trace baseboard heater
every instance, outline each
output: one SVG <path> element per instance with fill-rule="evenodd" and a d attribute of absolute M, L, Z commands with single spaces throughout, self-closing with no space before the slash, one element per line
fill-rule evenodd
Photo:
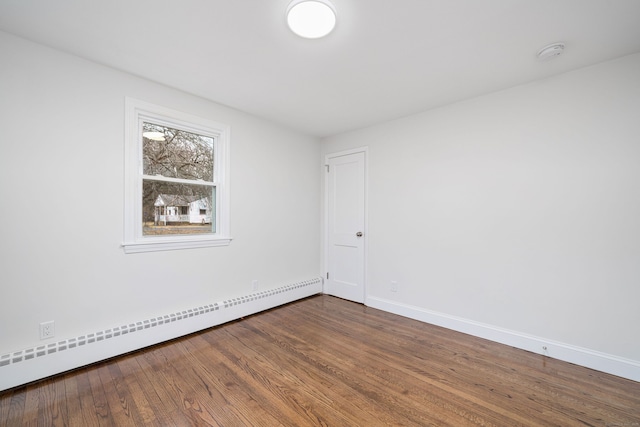
<path fill-rule="evenodd" d="M 272 289 L 253 293 L 176 312 L 163 314 L 152 318 L 141 320 L 35 347 L 0 355 L 0 391 L 18 386 L 136 350 L 218 325 L 322 292 L 322 278 L 315 278 Z"/>

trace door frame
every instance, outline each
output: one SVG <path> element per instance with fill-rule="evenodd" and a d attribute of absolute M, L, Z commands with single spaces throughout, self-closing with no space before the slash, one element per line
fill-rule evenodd
<path fill-rule="evenodd" d="M 326 280 L 329 267 L 329 229 L 328 225 L 329 217 L 329 190 L 329 174 L 327 168 L 329 164 L 329 159 L 359 153 L 364 153 L 364 227 L 363 231 L 365 238 L 363 252 L 363 278 L 364 304 L 367 305 L 368 295 L 368 197 L 368 172 L 369 150 L 367 145 L 362 147 L 324 154 L 323 171 L 324 176 L 323 185 L 323 194 L 322 201 L 323 205 L 322 212 L 323 217 L 322 226 L 322 271 L 323 293 L 327 293 L 325 280 Z"/>

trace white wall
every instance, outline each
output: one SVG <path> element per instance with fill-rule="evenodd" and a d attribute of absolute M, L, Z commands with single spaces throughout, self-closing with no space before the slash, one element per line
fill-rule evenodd
<path fill-rule="evenodd" d="M 249 293 L 252 279 L 258 279 L 263 290 L 319 276 L 320 185 L 318 155 L 356 147 L 369 146 L 368 304 L 464 328 L 465 323 L 580 349 L 628 363 L 621 375 L 640 379 L 640 170 L 640 54 L 328 139 L 319 147 L 317 141 L 235 110 L 10 36 L 0 32 L 0 199 L 0 355 L 39 345 L 38 323 L 55 319 L 57 340 Z M 229 247 L 125 255 L 120 247 L 123 236 L 124 96 L 129 96 L 231 125 L 231 230 L 234 240 Z M 390 292 L 389 281 L 399 282 L 399 292 Z M 86 205 L 99 214 L 86 215 Z"/>
<path fill-rule="evenodd" d="M 232 109 L 8 35 L 0 32 L 0 201 L 0 355 L 42 344 L 38 326 L 41 321 L 55 320 L 56 340 L 75 336 L 158 315 L 251 293 L 251 280 L 259 280 L 259 290 L 266 290 L 319 276 L 320 172 L 318 167 L 319 141 Z M 231 245 L 226 247 L 125 255 L 120 245 L 123 239 L 124 159 L 124 104 L 127 96 L 231 125 Z"/>
<path fill-rule="evenodd" d="M 640 120 L 640 53 L 602 64 L 324 140 L 322 154 L 363 146 L 369 146 L 369 172 L 367 304 L 489 336 L 501 333 L 506 342 L 540 352 L 547 341 L 552 344 L 546 351 L 552 356 L 571 350 L 594 356 L 621 362 L 624 367 L 618 374 L 640 380 Z M 400 283 L 397 294 L 389 290 L 392 279 Z M 529 345 L 517 344 L 527 338 Z"/>

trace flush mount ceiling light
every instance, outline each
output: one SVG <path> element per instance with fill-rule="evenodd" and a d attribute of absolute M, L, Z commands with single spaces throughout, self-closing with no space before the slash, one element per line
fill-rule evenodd
<path fill-rule="evenodd" d="M 292 31 L 299 36 L 312 39 L 324 37 L 334 29 L 336 22 L 336 12 L 334 6 L 327 0 L 293 0 L 289 5 L 287 9 L 287 24 Z"/>
<path fill-rule="evenodd" d="M 143 132 L 143 137 L 156 141 L 165 141 L 164 133 L 160 132 L 154 132 L 151 131 L 147 132 Z"/>
<path fill-rule="evenodd" d="M 557 57 L 563 53 L 565 47 L 564 43 L 554 43 L 540 49 L 537 54 L 538 59 L 544 61 Z"/>

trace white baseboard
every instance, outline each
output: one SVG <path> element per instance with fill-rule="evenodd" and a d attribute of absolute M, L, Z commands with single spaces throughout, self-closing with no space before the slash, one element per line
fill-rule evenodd
<path fill-rule="evenodd" d="M 6 354 L 0 354 L 0 391 L 18 386 L 100 361 L 215 326 L 246 316 L 322 292 L 322 278 L 313 279 L 239 297 L 152 318 L 125 325 L 118 325 L 102 331 L 94 331 L 84 335 L 24 350 Z"/>
<path fill-rule="evenodd" d="M 437 312 L 418 307 L 380 298 L 368 296 L 365 302 L 367 306 L 406 317 L 489 340 L 550 357 L 635 381 L 640 381 L 640 361 L 631 360 L 608 354 L 530 335 Z"/>

